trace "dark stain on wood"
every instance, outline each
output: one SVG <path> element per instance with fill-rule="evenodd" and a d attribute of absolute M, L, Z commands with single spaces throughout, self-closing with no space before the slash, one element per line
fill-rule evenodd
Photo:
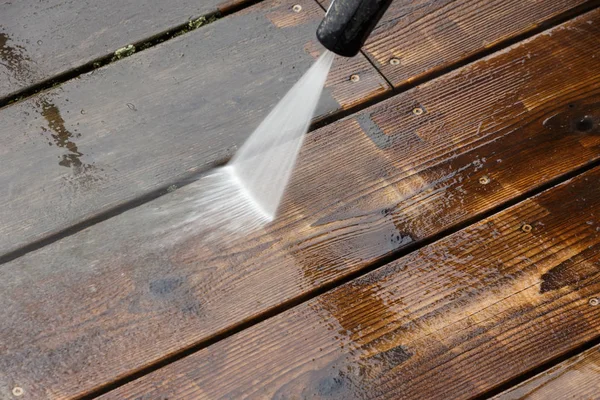
<path fill-rule="evenodd" d="M 361 128 L 365 133 L 373 142 L 377 147 L 381 149 L 385 149 L 391 146 L 392 142 L 392 138 L 384 133 L 376 123 L 371 119 L 371 115 L 367 113 L 364 113 L 356 117 L 356 119 L 360 125 Z"/>
<path fill-rule="evenodd" d="M 55 132 L 50 134 L 56 146 L 63 148 L 69 151 L 69 154 L 63 155 L 58 164 L 65 167 L 73 167 L 77 170 L 80 170 L 83 166 L 80 157 L 84 155 L 79 150 L 77 146 L 73 140 L 78 137 L 82 137 L 80 133 L 72 134 L 65 126 L 65 122 L 59 111 L 58 107 L 47 100 L 41 100 L 41 114 L 47 122 L 49 129 Z M 43 125 L 41 128 L 45 133 L 49 133 Z"/>
<path fill-rule="evenodd" d="M 600 125 L 598 121 L 600 118 L 598 115 L 599 102 L 579 102 L 571 102 L 560 109 L 554 114 L 543 121 L 543 125 L 550 130 L 559 130 L 563 131 L 566 129 L 573 133 L 578 133 L 584 135 L 596 135 L 600 134 Z"/>
<path fill-rule="evenodd" d="M 595 262 L 588 260 L 600 251 L 599 247 L 590 247 L 578 255 L 574 258 L 566 260 L 542 275 L 541 277 L 542 281 L 540 288 L 540 293 L 545 293 L 550 291 L 557 290 L 567 287 L 572 287 L 576 289 L 578 284 L 585 281 L 596 274 L 600 273 L 600 262 Z M 597 228 L 593 226 L 594 230 Z"/>
<path fill-rule="evenodd" d="M 180 287 L 181 287 L 184 282 L 182 278 L 162 278 L 150 282 L 149 289 L 151 294 L 161 297 L 165 297 L 171 294 Z"/>
<path fill-rule="evenodd" d="M 2 27 L 0 24 L 0 65 L 8 70 L 8 76 L 6 80 L 8 82 L 12 81 L 21 82 L 26 80 L 30 76 L 31 72 L 28 65 L 31 61 L 27 56 L 25 48 L 22 46 L 12 43 L 13 42 L 9 35 L 2 31 Z M 2 93 L 0 91 L 0 97 L 2 97 Z"/>

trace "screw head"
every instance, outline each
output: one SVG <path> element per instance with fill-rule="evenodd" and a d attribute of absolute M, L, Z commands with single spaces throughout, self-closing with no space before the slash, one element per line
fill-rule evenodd
<path fill-rule="evenodd" d="M 302 6 L 298 4 L 297 4 L 293 6 L 292 9 L 294 12 L 298 13 L 302 11 Z"/>
<path fill-rule="evenodd" d="M 600 305 L 600 299 L 595 297 L 594 298 L 590 298 L 588 302 L 590 306 L 596 306 Z"/>
<path fill-rule="evenodd" d="M 418 116 L 423 114 L 423 112 L 424 112 L 422 108 L 418 107 L 419 108 L 414 108 L 413 110 L 413 114 Z"/>
<path fill-rule="evenodd" d="M 491 179 L 486 175 L 483 176 L 479 178 L 479 183 L 483 185 L 486 185 L 490 183 L 491 181 Z"/>
<path fill-rule="evenodd" d="M 532 231 L 532 226 L 528 224 L 524 224 L 521 228 L 522 231 L 526 233 L 528 233 Z"/>
<path fill-rule="evenodd" d="M 400 59 L 396 58 L 391 58 L 389 61 L 390 65 L 396 66 L 400 64 Z"/>
<path fill-rule="evenodd" d="M 14 387 L 12 390 L 12 394 L 17 397 L 22 396 L 24 394 L 24 390 L 20 387 Z"/>
<path fill-rule="evenodd" d="M 350 80 L 353 82 L 359 82 L 360 80 L 360 76 L 356 74 L 352 74 L 354 75 L 351 75 Z"/>

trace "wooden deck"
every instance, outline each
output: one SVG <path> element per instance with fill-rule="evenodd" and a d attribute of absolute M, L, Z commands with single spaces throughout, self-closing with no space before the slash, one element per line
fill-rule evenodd
<path fill-rule="evenodd" d="M 0 3 L 0 237 L 0 399 L 380 399 L 561 399 L 600 399 L 600 10 L 598 1 L 572 0 L 395 0 L 358 57 L 336 61 L 276 222 L 252 234 L 206 235 L 193 231 L 176 241 L 156 228 L 175 225 L 186 215 L 185 199 L 207 200 L 205 188 L 193 179 L 228 160 L 257 124 L 322 51 L 314 34 L 328 4 L 327 0 L 197 1 L 80 2 L 23 0 Z M 205 229 L 219 229 L 218 222 L 205 220 Z"/>

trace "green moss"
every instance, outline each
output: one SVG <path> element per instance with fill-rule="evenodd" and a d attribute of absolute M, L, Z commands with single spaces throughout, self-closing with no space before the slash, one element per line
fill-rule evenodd
<path fill-rule="evenodd" d="M 203 26 L 211 23 L 219 19 L 217 15 L 214 15 L 207 18 L 203 16 L 190 20 L 187 25 L 178 31 L 173 34 L 172 37 L 177 37 L 197 29 Z"/>
<path fill-rule="evenodd" d="M 7 106 L 8 105 L 21 101 L 23 98 L 23 96 L 19 96 L 19 97 L 13 99 L 7 102 Z"/>
<path fill-rule="evenodd" d="M 204 17 L 200 17 L 189 21 L 188 24 L 188 30 L 194 30 L 198 28 L 207 23 L 207 19 Z"/>
<path fill-rule="evenodd" d="M 114 55 L 111 61 L 113 62 L 121 59 L 130 56 L 136 52 L 136 48 L 134 45 L 130 44 L 115 51 Z"/>

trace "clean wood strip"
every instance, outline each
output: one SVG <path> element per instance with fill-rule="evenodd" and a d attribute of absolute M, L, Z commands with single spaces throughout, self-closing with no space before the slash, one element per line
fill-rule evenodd
<path fill-rule="evenodd" d="M 596 346 L 578 355 L 573 357 L 513 388 L 495 396 L 493 400 L 533 400 L 556 399 L 587 400 L 597 399 L 600 394 L 600 346 Z"/>
<path fill-rule="evenodd" d="M 85 0 L 81 1 L 49 0 L 44 1 L 32 0 L 0 1 L 0 99 L 11 96 L 17 92 L 113 53 L 120 48 L 134 43 L 138 43 L 183 24 L 194 18 L 215 13 L 223 7 L 223 0 L 174 0 L 167 2 L 157 0 L 125 1 L 101 1 Z M 244 0 L 236 0 L 228 2 L 239 6 Z"/>
<path fill-rule="evenodd" d="M 0 398 L 18 385 L 33 398 L 68 398 L 85 393 L 195 345 L 367 267 L 400 250 L 478 216 L 555 179 L 600 160 L 600 60 L 590 56 L 589 49 L 597 47 L 600 30 L 600 10 L 584 16 L 525 42 L 309 135 L 278 220 L 264 230 L 251 233 L 242 230 L 230 232 L 219 219 L 201 233 L 192 221 L 206 199 L 202 183 L 188 186 L 3 265 L 0 283 L 0 342 L 5 348 L 0 354 Z M 535 213 L 513 222 L 506 230 L 527 222 L 539 228 Z M 174 226 L 171 236 L 153 236 Z M 448 277 L 448 292 L 459 278 Z M 515 246 L 528 237 L 516 235 Z M 228 214 L 214 215 L 227 222 Z M 425 112 L 413 114 L 418 107 Z"/>
<path fill-rule="evenodd" d="M 599 168 L 461 231 L 323 295 L 105 395 L 101 399 L 223 399 L 228 398 L 285 399 L 465 399 L 472 398 L 540 364 L 600 335 L 600 308 L 589 305 L 588 298 L 600 293 L 600 173 Z M 581 377 L 580 383 L 598 386 L 598 365 L 593 365 L 587 377 Z M 554 391 L 548 398 L 567 398 Z M 533 228 L 528 232 L 523 230 L 524 222 Z"/>
<path fill-rule="evenodd" d="M 310 66 L 320 50 L 315 41 L 315 31 L 324 13 L 314 0 L 275 0 L 264 2 L 222 19 L 200 29 L 76 79 L 50 91 L 0 110 L 0 214 L 0 256 L 34 241 L 46 238 L 57 232 L 180 180 L 197 171 L 209 168 L 231 156 L 276 103 Z M 317 119 L 385 92 L 389 87 L 364 56 L 351 59 L 338 59 L 333 68 Z M 291 9 L 296 2 L 303 6 L 299 14 Z M 352 73 L 360 76 L 359 83 L 349 80 Z"/>
<path fill-rule="evenodd" d="M 498 43 L 526 33 L 553 20 L 584 4 L 599 4 L 597 0 L 552 0 L 536 1 L 526 0 L 395 0 L 367 42 L 363 50 L 374 64 L 394 86 L 401 86 L 441 70 L 475 55 Z M 330 0 L 319 0 L 325 8 L 330 4 Z"/>

